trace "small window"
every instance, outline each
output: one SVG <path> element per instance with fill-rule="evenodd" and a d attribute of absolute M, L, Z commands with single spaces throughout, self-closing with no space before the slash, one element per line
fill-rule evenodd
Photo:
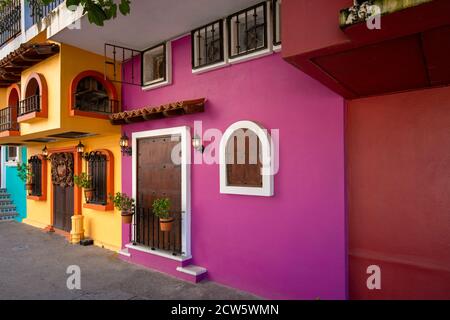
<path fill-rule="evenodd" d="M 223 21 L 220 20 L 195 30 L 191 32 L 192 50 L 192 68 L 197 69 L 217 64 L 225 61 L 224 46 L 224 42 Z"/>
<path fill-rule="evenodd" d="M 90 176 L 92 182 L 93 194 L 93 199 L 88 203 L 92 204 L 105 205 L 107 204 L 107 156 L 99 151 L 91 152 L 87 158 L 89 176 Z"/>
<path fill-rule="evenodd" d="M 220 143 L 220 187 L 221 193 L 226 194 L 251 195 L 258 196 L 273 196 L 273 182 L 274 176 L 272 158 L 271 160 L 272 146 L 271 138 L 265 129 L 261 128 L 257 123 L 250 121 L 239 121 L 228 128 L 224 134 Z"/>
<path fill-rule="evenodd" d="M 166 44 L 162 44 L 147 50 L 142 53 L 142 83 L 144 87 L 153 86 L 162 84 L 166 84 L 170 83 L 170 43 Z"/>
<path fill-rule="evenodd" d="M 10 162 L 18 162 L 19 160 L 19 148 L 14 146 L 11 146 L 7 147 L 7 161 Z"/>
<path fill-rule="evenodd" d="M 273 18 L 273 43 L 275 47 L 277 47 L 281 46 L 281 8 L 282 0 L 273 0 L 272 12 Z"/>
<path fill-rule="evenodd" d="M 42 196 L 42 161 L 38 156 L 34 156 L 29 159 L 28 163 L 31 168 L 32 178 L 32 189 L 30 192 L 30 196 L 33 196 L 38 197 Z"/>
<path fill-rule="evenodd" d="M 267 33 L 267 6 L 265 2 L 237 13 L 228 17 L 229 43 L 229 52 L 230 58 L 233 58 L 253 53 L 268 48 Z"/>

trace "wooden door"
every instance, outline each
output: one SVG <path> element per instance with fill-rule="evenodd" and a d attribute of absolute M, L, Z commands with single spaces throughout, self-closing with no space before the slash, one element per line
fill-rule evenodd
<path fill-rule="evenodd" d="M 74 213 L 74 186 L 69 187 L 69 186 L 64 187 L 58 186 L 54 186 L 54 197 L 53 195 L 54 202 L 53 206 L 54 220 L 54 227 L 67 232 L 71 232 L 71 218 Z"/>
<path fill-rule="evenodd" d="M 136 242 L 154 249 L 160 249 L 170 251 L 175 254 L 181 253 L 181 199 L 182 195 L 181 186 L 181 165 L 172 163 L 172 151 L 179 144 L 180 136 L 176 142 L 171 136 L 164 136 L 162 137 L 148 138 L 138 140 L 137 149 L 137 203 L 136 226 Z M 159 231 L 159 220 L 153 216 L 151 210 L 153 201 L 158 198 L 169 198 L 171 201 L 171 210 L 175 220 L 173 228 L 170 233 Z"/>
<path fill-rule="evenodd" d="M 59 153 L 51 156 L 53 193 L 53 226 L 58 229 L 69 232 L 71 231 L 71 218 L 74 213 L 74 186 L 73 182 L 74 168 L 74 158 L 72 153 Z"/>

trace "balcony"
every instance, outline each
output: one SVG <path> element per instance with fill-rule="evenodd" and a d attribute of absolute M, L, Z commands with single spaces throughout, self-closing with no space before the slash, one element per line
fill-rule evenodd
<path fill-rule="evenodd" d="M 19 133 L 19 125 L 17 121 L 17 107 L 7 107 L 5 108 L 0 110 L 0 133 L 2 133 L 2 135 L 14 135 L 18 135 Z"/>
<path fill-rule="evenodd" d="M 4 5 L 0 10 L 0 46 L 2 46 L 9 41 L 14 38 L 21 33 L 21 9 L 20 0 L 12 0 Z"/>
<path fill-rule="evenodd" d="M 34 95 L 28 97 L 23 100 L 20 101 L 19 106 L 19 117 L 20 117 L 33 113 L 37 113 L 41 111 L 41 96 L 39 95 Z"/>
<path fill-rule="evenodd" d="M 47 16 L 62 3 L 66 0 L 55 0 L 50 3 L 51 4 L 46 5 L 42 4 L 39 0 L 29 0 L 30 14 L 32 21 L 33 25 L 34 24 L 40 23 L 43 18 Z"/>

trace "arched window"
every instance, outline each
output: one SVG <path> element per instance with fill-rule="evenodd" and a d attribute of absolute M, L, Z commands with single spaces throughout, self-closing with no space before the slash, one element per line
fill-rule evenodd
<path fill-rule="evenodd" d="M 106 79 L 101 73 L 94 71 L 86 71 L 81 73 L 72 80 L 71 90 L 70 113 L 73 117 L 75 115 L 86 116 L 103 117 L 107 119 L 109 114 L 119 111 L 119 104 L 116 89 L 112 83 Z"/>
<path fill-rule="evenodd" d="M 266 130 L 253 121 L 240 121 L 230 126 L 223 135 L 220 145 L 220 187 L 221 193 L 260 196 L 273 196 L 273 177 L 271 151 L 272 147 L 271 143 L 271 139 Z"/>
<path fill-rule="evenodd" d="M 17 121 L 17 114 L 20 98 L 20 89 L 17 84 L 13 84 L 8 88 L 7 95 L 7 101 L 8 103 L 6 107 L 0 110 L 0 136 L 10 136 L 19 135 L 19 125 Z"/>
<path fill-rule="evenodd" d="M 24 93 L 24 98 L 19 103 L 19 122 L 34 118 L 46 118 L 48 114 L 48 91 L 46 82 L 44 77 L 40 74 L 36 73 L 32 73 L 29 77 L 26 83 Z"/>

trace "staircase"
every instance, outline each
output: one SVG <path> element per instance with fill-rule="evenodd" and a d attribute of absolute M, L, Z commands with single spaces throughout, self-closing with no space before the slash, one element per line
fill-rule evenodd
<path fill-rule="evenodd" d="M 17 211 L 16 213 L 16 208 L 13 202 L 10 197 L 10 194 L 6 192 L 8 191 L 5 189 L 0 189 L 0 221 L 10 221 L 15 219 L 18 215 Z"/>

